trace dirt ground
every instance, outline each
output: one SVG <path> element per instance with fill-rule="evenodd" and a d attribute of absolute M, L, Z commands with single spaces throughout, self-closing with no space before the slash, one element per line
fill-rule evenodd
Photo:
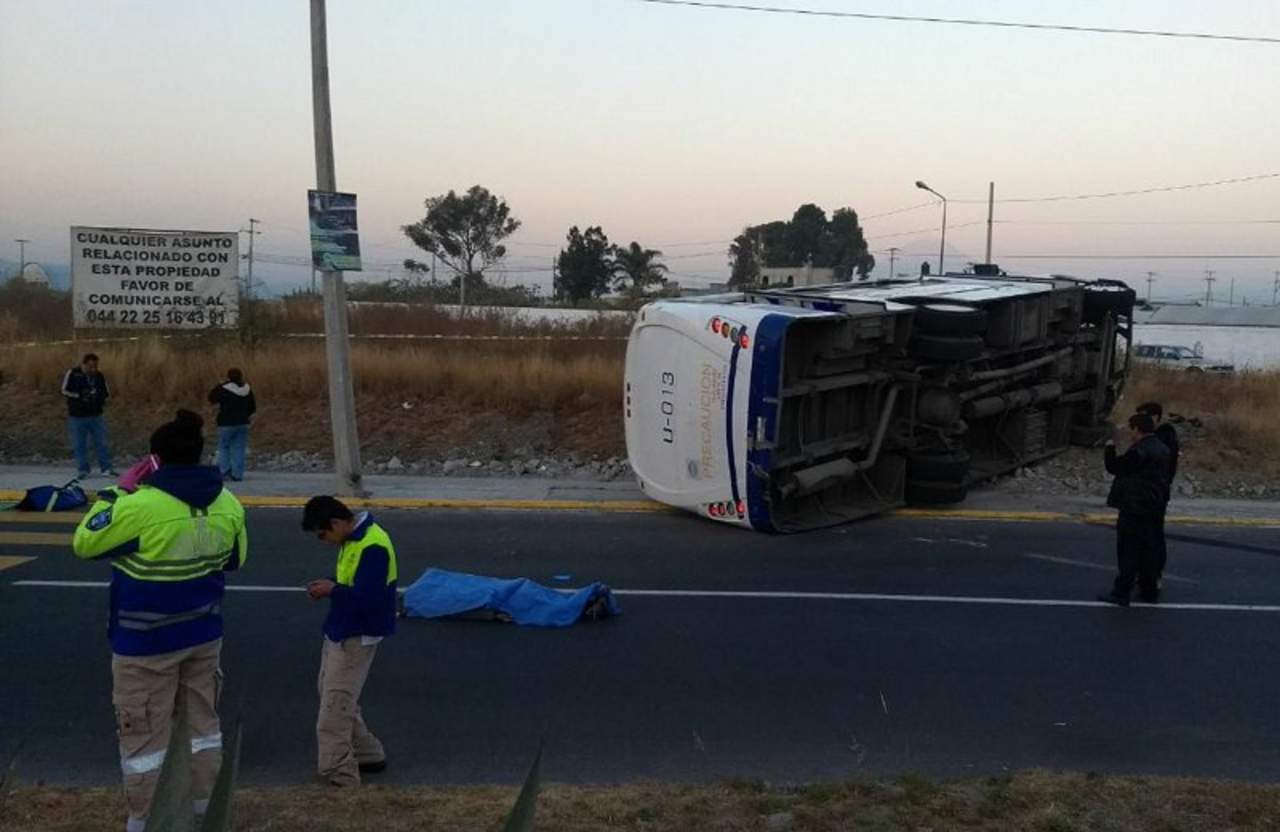
<path fill-rule="evenodd" d="M 609 787 L 548 786 L 538 799 L 537 829 L 557 832 L 616 830 L 695 832 L 742 830 L 811 832 L 929 830 L 1026 830 L 1030 832 L 1222 832 L 1280 830 L 1280 786 L 1179 778 L 1125 777 L 1031 771 L 1008 776 L 941 783 L 912 775 L 877 782 L 825 783 L 786 787 L 746 781 L 706 786 L 638 784 Z M 367 787 L 339 792 L 314 787 L 268 790 L 247 789 L 237 793 L 234 829 L 243 832 L 487 832 L 499 829 L 516 796 L 514 787 Z M 0 807 L 0 832 L 115 832 L 123 826 L 124 808 L 118 790 L 18 787 Z"/>

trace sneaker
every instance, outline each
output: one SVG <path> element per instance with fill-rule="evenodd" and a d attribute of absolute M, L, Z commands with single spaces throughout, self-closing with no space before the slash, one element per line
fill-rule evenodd
<path fill-rule="evenodd" d="M 1130 607 L 1130 599 L 1126 596 L 1118 595 L 1110 592 L 1097 595 L 1097 600 L 1110 604 L 1122 607 Z"/>
<path fill-rule="evenodd" d="M 102 471 L 101 474 L 106 477 L 111 478 L 118 478 L 119 476 L 118 472 L 113 468 L 107 468 Z"/>
<path fill-rule="evenodd" d="M 1139 599 L 1143 604 L 1156 605 L 1159 603 L 1160 593 L 1157 589 L 1157 591 L 1148 593 L 1144 592 L 1139 594 Z"/>
<path fill-rule="evenodd" d="M 387 767 L 387 761 L 384 759 L 379 761 L 359 764 L 358 768 L 361 774 L 375 774 L 384 772 Z"/>

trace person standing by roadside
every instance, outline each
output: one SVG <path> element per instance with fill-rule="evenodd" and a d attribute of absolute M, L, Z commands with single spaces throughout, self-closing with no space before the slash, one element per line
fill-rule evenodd
<path fill-rule="evenodd" d="M 213 467 L 200 464 L 203 448 L 201 416 L 181 409 L 175 419 L 153 432 L 150 445 L 161 463 L 132 494 L 117 487 L 106 488 L 74 533 L 73 547 L 76 558 L 110 562 L 112 569 L 108 634 L 111 647 L 112 694 L 128 814 L 126 832 L 144 832 L 169 744 L 175 708 L 183 707 L 190 731 L 191 777 L 195 815 L 205 814 L 222 759 L 222 737 L 217 706 L 221 688 L 222 606 L 226 572 L 243 567 L 248 555 L 244 510 Z"/>
<path fill-rule="evenodd" d="M 1161 583 L 1164 569 L 1167 562 L 1167 544 L 1165 534 L 1165 523 L 1168 505 L 1172 495 L 1180 454 L 1180 444 L 1176 429 L 1170 424 L 1163 421 L 1163 406 L 1158 402 L 1147 402 L 1138 407 L 1137 412 L 1151 416 L 1156 427 L 1155 436 L 1163 442 L 1170 452 L 1168 483 L 1164 505 L 1160 511 L 1158 533 L 1156 541 L 1157 579 Z"/>
<path fill-rule="evenodd" d="M 327 784 L 340 787 L 359 785 L 361 774 L 385 771 L 386 757 L 383 745 L 363 721 L 359 700 L 380 642 L 395 632 L 398 569 L 394 547 L 388 534 L 366 510 L 354 515 L 346 505 L 331 496 L 313 496 L 304 507 L 301 529 L 340 549 L 334 577 L 309 581 L 306 591 L 312 600 L 328 598 L 331 604 L 323 626 L 324 635 L 318 683 L 320 702 L 317 724 L 318 774 Z"/>
<path fill-rule="evenodd" d="M 62 379 L 61 392 L 68 404 L 69 426 L 78 474 L 82 479 L 90 476 L 91 470 L 88 452 L 88 444 L 91 438 L 94 445 L 101 473 L 105 476 L 114 477 L 118 476 L 113 467 L 103 412 L 106 401 L 111 395 L 105 376 L 99 371 L 99 357 L 93 353 L 83 355 L 81 364 L 67 370 Z"/>
<path fill-rule="evenodd" d="M 253 391 L 238 367 L 227 370 L 227 380 L 211 390 L 207 400 L 218 407 L 216 419 L 219 437 L 217 456 L 217 465 L 225 478 L 237 482 L 243 480 L 249 427 L 252 416 L 256 410 L 256 403 Z"/>
<path fill-rule="evenodd" d="M 1170 453 L 1164 443 L 1156 437 L 1154 420 L 1148 414 L 1131 415 L 1128 421 L 1131 445 L 1122 456 L 1117 456 L 1114 441 L 1108 439 L 1105 449 L 1105 469 L 1115 477 L 1106 504 L 1119 510 L 1116 526 L 1118 573 L 1111 591 L 1097 597 L 1102 601 L 1122 606 L 1129 606 L 1135 579 L 1138 585 L 1140 599 L 1146 603 L 1156 604 L 1159 599 L 1156 541 L 1161 513 L 1167 499 Z"/>

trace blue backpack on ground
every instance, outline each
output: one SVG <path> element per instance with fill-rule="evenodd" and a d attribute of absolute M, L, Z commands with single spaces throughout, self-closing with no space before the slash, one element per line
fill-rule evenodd
<path fill-rule="evenodd" d="M 78 481 L 74 479 L 61 487 L 50 485 L 38 486 L 27 490 L 24 497 L 15 508 L 20 511 L 37 511 L 41 512 L 70 511 L 87 505 L 88 498 Z"/>

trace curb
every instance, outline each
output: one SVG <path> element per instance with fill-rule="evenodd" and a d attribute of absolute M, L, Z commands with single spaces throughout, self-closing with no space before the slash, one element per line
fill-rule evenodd
<path fill-rule="evenodd" d="M 686 513 L 667 505 L 647 500 L 590 500 L 379 498 L 347 498 L 348 505 L 361 508 L 544 511 L 589 511 L 609 513 Z M 1027 523 L 1073 522 L 1091 525 L 1114 525 L 1115 514 L 952 509 L 923 509 L 901 508 L 882 516 L 907 519 L 957 520 Z M 1280 518 L 1244 518 L 1217 516 L 1171 515 L 1166 518 L 1166 524 L 1257 528 L 1280 527 Z M 246 508 L 302 508 L 309 497 L 280 495 L 274 496 L 245 495 L 237 497 Z M 0 501 L 20 500 L 26 492 L 0 489 Z M 40 515 L 31 512 L 29 523 L 48 522 L 51 516 L 65 517 L 74 515 Z"/>

